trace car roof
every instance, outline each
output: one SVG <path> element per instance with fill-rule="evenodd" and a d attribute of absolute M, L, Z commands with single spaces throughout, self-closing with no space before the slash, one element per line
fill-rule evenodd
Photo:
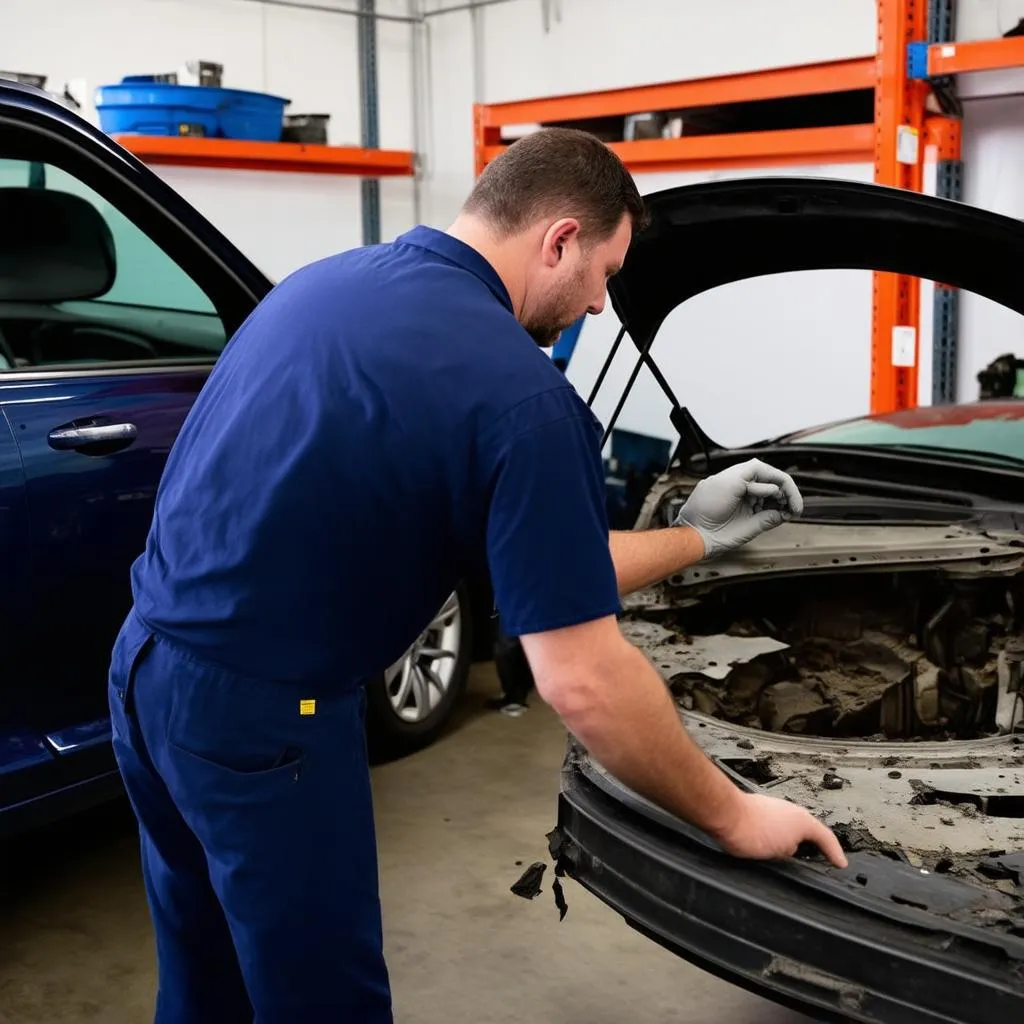
<path fill-rule="evenodd" d="M 84 120 L 67 107 L 56 100 L 48 92 L 31 85 L 8 79 L 0 78 L 0 106 L 30 107 L 44 113 L 51 114 L 69 123 Z"/>
<path fill-rule="evenodd" d="M 927 405 L 885 413 L 874 414 L 863 418 L 876 422 L 884 422 L 907 428 L 922 428 L 932 426 L 959 426 L 979 421 L 998 420 L 1016 421 L 1024 419 L 1024 399 L 1008 398 L 936 405 Z"/>
<path fill-rule="evenodd" d="M 41 118 L 51 122 L 59 122 L 67 128 L 87 136 L 95 143 L 99 144 L 109 153 L 124 162 L 128 156 L 125 150 L 115 144 L 111 138 L 81 115 L 43 90 L 27 84 L 0 78 L 0 114 L 16 115 L 28 113 L 37 121 Z"/>

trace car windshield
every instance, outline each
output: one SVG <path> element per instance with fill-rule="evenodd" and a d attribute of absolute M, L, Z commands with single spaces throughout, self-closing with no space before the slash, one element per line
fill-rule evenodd
<path fill-rule="evenodd" d="M 921 451 L 934 450 L 935 454 L 968 459 L 973 458 L 1011 459 L 1024 462 L 1024 399 L 949 406 L 925 407 L 884 415 L 859 418 L 801 431 L 778 439 L 777 443 L 850 447 L 894 448 Z"/>

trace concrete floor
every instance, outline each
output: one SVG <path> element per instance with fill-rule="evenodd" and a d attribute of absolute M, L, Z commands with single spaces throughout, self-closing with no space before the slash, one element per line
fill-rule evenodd
<path fill-rule="evenodd" d="M 628 1020 L 709 1024 L 808 1024 L 807 1019 L 755 998 L 684 963 L 632 931 L 620 919 L 570 881 L 565 887 L 570 913 L 559 923 L 545 875 L 544 894 L 529 903 L 508 891 L 525 863 L 547 859 L 544 835 L 552 827 L 564 733 L 557 719 L 535 696 L 529 712 L 515 719 L 483 709 L 483 700 L 498 690 L 491 666 L 479 666 L 455 729 L 433 748 L 374 771 L 386 937 L 397 1021 L 436 1024 L 470 1020 L 492 1024 L 620 1024 Z M 0 852 L 4 903 L 0 915 L 0 1023 L 9 1024 L 101 1021 L 105 1024 L 136 1024 L 150 1020 L 155 978 L 153 945 L 140 877 L 134 820 L 123 802 L 27 838 Z"/>

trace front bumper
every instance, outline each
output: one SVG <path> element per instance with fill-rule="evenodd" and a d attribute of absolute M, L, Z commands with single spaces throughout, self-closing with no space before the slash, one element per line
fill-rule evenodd
<path fill-rule="evenodd" d="M 1024 1020 L 1024 940 L 1002 926 L 988 931 L 974 923 L 944 919 L 897 900 L 883 912 L 869 892 L 842 897 L 831 891 L 840 881 L 853 890 L 863 875 L 853 854 L 849 871 L 838 873 L 799 863 L 764 865 L 726 857 L 696 831 L 666 815 L 660 819 L 620 798 L 597 768 L 570 756 L 564 769 L 557 830 L 552 843 L 560 869 L 625 918 L 629 924 L 678 955 L 727 980 L 818 1017 L 876 1024 L 997 1024 Z M 891 872 L 907 867 L 890 863 Z"/>

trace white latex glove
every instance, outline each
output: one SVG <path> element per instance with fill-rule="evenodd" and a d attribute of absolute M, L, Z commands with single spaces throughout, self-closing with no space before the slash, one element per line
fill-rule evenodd
<path fill-rule="evenodd" d="M 680 511 L 673 525 L 687 525 L 695 529 L 703 540 L 706 560 L 743 546 L 761 534 L 802 513 L 803 499 L 793 479 L 784 472 L 755 459 L 731 467 L 699 482 Z M 776 499 L 783 511 L 763 508 L 765 499 Z"/>

